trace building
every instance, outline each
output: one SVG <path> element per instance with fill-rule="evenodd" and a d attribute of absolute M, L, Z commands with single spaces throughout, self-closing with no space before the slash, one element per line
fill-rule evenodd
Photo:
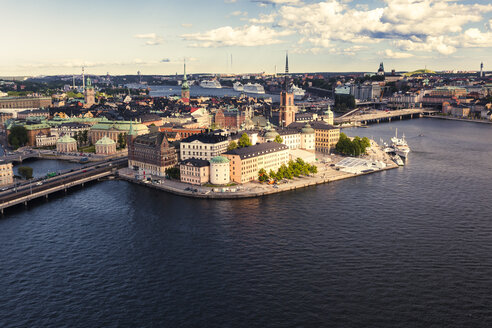
<path fill-rule="evenodd" d="M 57 140 L 56 145 L 57 152 L 64 153 L 77 152 L 77 144 L 76 140 L 67 135 L 63 136 Z"/>
<path fill-rule="evenodd" d="M 90 108 L 91 106 L 95 104 L 95 91 L 90 78 L 88 76 L 86 86 L 84 92 L 84 97 L 85 103 L 84 107 L 86 108 Z"/>
<path fill-rule="evenodd" d="M 149 130 L 147 126 L 139 122 L 127 121 L 101 121 L 92 126 L 89 131 L 89 137 L 90 141 L 94 144 L 103 137 L 107 137 L 117 142 L 119 135 L 128 135 L 131 128 L 136 135 L 141 135 L 148 134 Z"/>
<path fill-rule="evenodd" d="M 210 182 L 215 185 L 224 185 L 230 183 L 230 162 L 228 158 L 223 156 L 215 156 L 210 161 Z"/>
<path fill-rule="evenodd" d="M 50 115 L 49 110 L 41 109 L 29 109 L 31 110 L 26 110 L 18 112 L 17 115 L 17 119 L 22 119 L 26 120 L 28 119 L 35 118 L 48 119 Z"/>
<path fill-rule="evenodd" d="M 280 97 L 279 121 L 278 123 L 280 127 L 285 127 L 290 125 L 291 123 L 296 121 L 295 116 L 298 108 L 294 104 L 294 94 L 285 90 L 281 92 Z"/>
<path fill-rule="evenodd" d="M 16 112 L 20 111 L 14 109 L 36 109 L 50 107 L 52 103 L 51 102 L 51 97 L 0 97 L 0 110 L 5 111 L 12 111 Z"/>
<path fill-rule="evenodd" d="M 209 182 L 210 169 L 210 165 L 209 161 L 205 160 L 191 158 L 186 160 L 185 160 L 180 163 L 180 178 L 181 182 L 189 183 L 196 185 L 202 185 Z"/>
<path fill-rule="evenodd" d="M 156 175 L 157 176 L 165 176 L 165 170 L 177 165 L 177 153 L 175 148 L 167 139 L 166 134 L 162 132 L 158 132 L 142 135 L 137 135 L 137 132 L 130 129 L 127 139 L 128 155 L 128 166 L 138 171 L 140 176 Z"/>
<path fill-rule="evenodd" d="M 246 111 L 241 111 L 237 108 L 229 109 L 223 109 L 221 108 L 216 111 L 214 121 L 217 128 L 226 129 L 236 130 L 240 129 L 241 125 L 245 122 L 248 114 Z"/>
<path fill-rule="evenodd" d="M 166 123 L 159 128 L 160 133 L 161 132 L 174 133 L 178 133 L 181 139 L 182 138 L 186 138 L 190 136 L 198 134 L 203 133 L 204 130 L 200 128 L 186 128 L 182 126 L 173 124 L 171 123 Z"/>
<path fill-rule="evenodd" d="M 7 163 L 4 162 L 0 163 L 0 186 L 4 186 L 9 185 L 14 183 L 13 178 L 14 176 L 12 163 Z"/>
<path fill-rule="evenodd" d="M 184 72 L 183 79 L 181 87 L 181 98 L 184 104 L 189 104 L 190 96 L 190 90 L 189 85 L 187 80 L 186 71 L 186 63 L 184 63 Z"/>
<path fill-rule="evenodd" d="M 315 151 L 323 153 L 330 153 L 331 150 L 335 148 L 335 147 L 338 142 L 340 134 L 340 129 L 326 123 L 322 121 L 314 121 L 310 123 L 310 127 L 314 129 L 315 133 Z M 305 127 L 304 123 L 300 123 L 296 122 L 289 125 L 289 128 L 301 129 Z"/>
<path fill-rule="evenodd" d="M 82 133 L 85 131 L 89 131 L 91 127 L 91 125 L 82 123 L 74 122 L 65 122 L 67 123 L 62 123 L 58 125 L 51 127 L 51 134 L 55 136 L 68 135 L 71 137 L 75 137 L 77 133 Z"/>
<path fill-rule="evenodd" d="M 383 62 L 381 62 L 378 70 L 377 73 L 378 76 L 384 76 L 385 74 Z"/>
<path fill-rule="evenodd" d="M 289 163 L 289 149 L 287 146 L 273 142 L 267 142 L 247 147 L 234 149 L 226 152 L 222 155 L 230 160 L 230 174 L 231 180 L 237 183 L 246 183 L 258 179 L 258 174 L 259 170 L 264 169 L 268 172 L 271 170 L 276 171 L 281 165 Z"/>
<path fill-rule="evenodd" d="M 195 158 L 199 159 L 208 160 L 225 152 L 229 144 L 227 137 L 220 135 L 208 134 L 202 133 L 193 135 L 181 140 L 180 147 L 180 156 L 181 160 L 185 160 L 191 158 Z"/>
<path fill-rule="evenodd" d="M 379 83 L 375 82 L 374 83 L 366 84 L 351 85 L 350 88 L 350 94 L 354 96 L 355 99 L 362 101 L 370 101 L 381 98 L 382 93 L 382 89 Z"/>
<path fill-rule="evenodd" d="M 6 128 L 7 130 L 7 137 L 9 136 L 12 128 L 16 126 L 23 126 L 27 131 L 28 140 L 27 145 L 32 147 L 36 145 L 36 138 L 39 133 L 42 133 L 46 135 L 50 135 L 50 126 L 46 122 L 37 121 L 33 122 L 14 122 L 7 124 Z"/>
<path fill-rule="evenodd" d="M 108 155 L 112 155 L 116 153 L 116 142 L 113 140 L 107 137 L 103 137 L 103 138 L 97 141 L 95 145 L 95 153 L 97 154 Z"/>
<path fill-rule="evenodd" d="M 58 141 L 58 136 L 56 135 L 47 135 L 42 132 L 39 132 L 36 136 L 36 141 L 35 143 L 36 147 L 50 147 L 56 145 L 57 139 Z"/>

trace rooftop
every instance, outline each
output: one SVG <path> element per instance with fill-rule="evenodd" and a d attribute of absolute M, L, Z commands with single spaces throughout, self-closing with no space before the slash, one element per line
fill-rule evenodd
<path fill-rule="evenodd" d="M 265 143 L 262 143 L 251 146 L 236 149 L 228 151 L 223 154 L 230 155 L 239 155 L 241 159 L 255 157 L 265 154 L 276 152 L 289 149 L 286 145 L 285 145 L 274 142 L 269 142 Z"/>
<path fill-rule="evenodd" d="M 194 141 L 198 141 L 204 143 L 212 144 L 227 141 L 227 136 L 209 134 L 201 133 L 193 135 L 192 135 L 182 140 L 182 142 L 189 143 Z"/>

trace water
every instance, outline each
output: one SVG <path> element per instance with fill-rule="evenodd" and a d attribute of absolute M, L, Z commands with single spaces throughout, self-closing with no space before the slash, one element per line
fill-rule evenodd
<path fill-rule="evenodd" d="M 231 96 L 240 96 L 242 92 L 238 92 L 231 88 L 212 89 L 208 89 L 197 86 L 190 86 L 190 92 L 191 96 L 214 96 L 218 97 Z M 181 86 L 149 86 L 151 90 L 149 95 L 155 97 L 160 97 L 176 95 L 181 95 Z M 280 102 L 280 94 L 246 94 L 249 96 L 257 98 L 272 98 L 273 102 Z"/>
<path fill-rule="evenodd" d="M 18 175 L 18 168 L 21 166 L 28 166 L 33 168 L 33 178 L 43 177 L 47 174 L 53 172 L 58 173 L 82 166 L 82 164 L 76 163 L 72 163 L 67 161 L 55 160 L 27 160 L 22 163 L 16 164 L 13 169 L 14 175 Z"/>
<path fill-rule="evenodd" d="M 262 198 L 230 201 L 195 200 L 171 195 L 121 181 L 109 181 L 92 185 L 29 207 L 10 210 L 0 222 L 1 275 L 0 282 L 0 327 L 321 327 L 490 327 L 492 323 L 492 206 L 490 200 L 492 189 L 492 128 L 487 125 L 426 119 L 371 126 L 367 129 L 346 130 L 348 134 L 390 138 L 396 128 L 406 136 L 412 150 L 408 165 L 402 168 Z"/>

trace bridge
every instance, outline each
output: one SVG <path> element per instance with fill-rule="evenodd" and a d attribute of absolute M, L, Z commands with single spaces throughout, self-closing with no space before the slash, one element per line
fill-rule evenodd
<path fill-rule="evenodd" d="M 42 156 L 39 151 L 25 151 L 23 152 L 18 152 L 7 155 L 2 156 L 1 155 L 0 160 L 7 162 L 22 162 L 27 159 L 35 158 L 39 158 Z"/>
<path fill-rule="evenodd" d="M 436 113 L 437 111 L 428 109 L 418 108 L 410 108 L 408 109 L 395 110 L 387 111 L 371 111 L 370 113 L 354 114 L 359 110 L 357 109 L 352 111 L 334 119 L 334 122 L 338 124 L 349 123 L 355 123 L 368 124 L 384 122 L 391 122 L 392 120 L 396 120 L 409 119 L 423 117 L 423 115 L 430 115 Z"/>
<path fill-rule="evenodd" d="M 5 209 L 19 204 L 27 205 L 28 201 L 42 197 L 48 198 L 49 195 L 60 191 L 67 191 L 68 189 L 79 185 L 84 186 L 84 184 L 93 181 L 112 175 L 116 169 L 128 166 L 126 157 L 83 166 L 79 169 L 69 171 L 48 179 L 40 179 L 13 186 L 6 190 L 0 192 L 0 213 L 3 214 Z"/>

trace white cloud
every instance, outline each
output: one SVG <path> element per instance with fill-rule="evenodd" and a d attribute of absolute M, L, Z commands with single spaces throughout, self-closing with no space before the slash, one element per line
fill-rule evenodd
<path fill-rule="evenodd" d="M 138 39 L 142 39 L 146 40 L 145 44 L 151 46 L 158 45 L 162 43 L 163 41 L 163 39 L 155 33 L 149 33 L 145 34 L 137 34 L 133 36 Z"/>
<path fill-rule="evenodd" d="M 238 1 L 236 0 L 224 0 L 224 3 L 228 4 L 235 3 Z"/>
<path fill-rule="evenodd" d="M 236 11 L 233 12 L 229 15 L 234 16 L 247 16 L 248 14 L 248 12 Z"/>
<path fill-rule="evenodd" d="M 193 25 L 194 24 L 188 23 L 182 23 L 181 26 L 187 28 L 191 28 Z"/>
<path fill-rule="evenodd" d="M 269 45 L 282 43 L 284 42 L 278 38 L 283 36 L 290 35 L 291 31 L 277 31 L 267 27 L 254 25 L 234 28 L 230 26 L 226 26 L 202 33 L 185 34 L 181 36 L 188 41 L 196 41 L 190 45 L 196 47 L 211 47 L 234 46 L 243 46 L 247 47 L 256 46 Z"/>
<path fill-rule="evenodd" d="M 275 21 L 276 13 L 273 13 L 269 14 L 261 14 L 260 13 L 259 18 L 255 18 L 249 19 L 249 22 L 255 24 L 270 24 L 274 22 Z"/>
<path fill-rule="evenodd" d="M 413 57 L 414 55 L 410 53 L 396 52 L 395 52 L 390 49 L 386 49 L 384 52 L 384 56 L 387 58 L 401 59 Z"/>
<path fill-rule="evenodd" d="M 299 0 L 253 0 L 253 2 L 258 2 L 265 5 L 271 4 L 274 5 L 299 5 L 303 4 L 303 2 Z"/>

